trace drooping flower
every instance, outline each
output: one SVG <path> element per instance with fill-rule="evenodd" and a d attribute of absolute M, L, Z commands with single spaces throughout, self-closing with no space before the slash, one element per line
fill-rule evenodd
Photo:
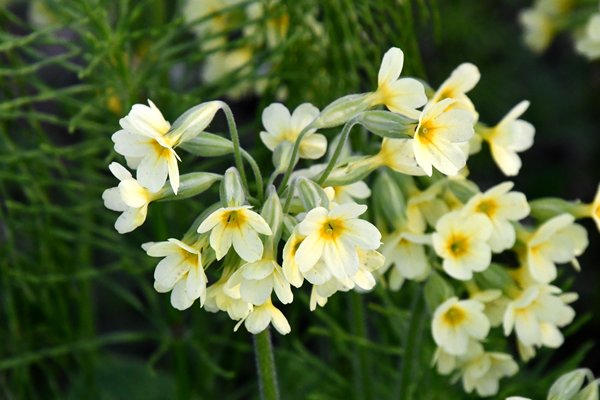
<path fill-rule="evenodd" d="M 272 231 L 263 218 L 255 212 L 250 210 L 251 206 L 234 206 L 221 208 L 215 211 L 211 214 L 202 222 L 198 228 L 198 233 L 205 233 L 211 230 L 210 237 L 210 245 L 216 253 L 217 260 L 222 259 L 228 251 L 232 245 L 239 256 L 244 260 L 248 262 L 254 262 L 260 259 L 263 253 L 263 244 L 258 234 L 271 235 Z"/>
<path fill-rule="evenodd" d="M 385 54 L 382 60 L 378 75 L 378 88 L 372 95 L 372 105 L 384 105 L 391 111 L 402 114 L 414 119 L 418 118 L 419 113 L 416 109 L 424 105 L 427 101 L 423 85 L 415 79 L 411 78 L 405 78 L 399 79 L 403 67 L 404 55 L 401 49 L 392 46 Z"/>
<path fill-rule="evenodd" d="M 374 157 L 374 161 L 377 166 L 386 166 L 398 172 L 409 175 L 418 176 L 425 175 L 425 171 L 418 165 L 415 157 L 414 150 L 413 139 L 396 139 L 384 138 L 382 142 L 380 150 Z"/>
<path fill-rule="evenodd" d="M 252 308 L 252 304 L 241 299 L 238 286 L 236 293 L 236 288 L 229 288 L 225 290 L 228 281 L 234 270 L 231 266 L 226 266 L 219 280 L 207 288 L 204 307 L 207 311 L 215 313 L 219 311 L 219 310 L 227 312 L 230 318 L 237 321 L 246 317 Z"/>
<path fill-rule="evenodd" d="M 505 182 L 491 188 L 485 192 L 474 195 L 465 206 L 465 210 L 476 213 L 480 213 L 487 216 L 492 226 L 492 233 L 488 243 L 494 252 L 498 253 L 504 250 L 512 247 L 515 242 L 516 238 L 515 230 L 510 221 L 517 221 L 526 217 L 531 211 L 524 194 L 519 192 L 509 192 L 514 185 L 512 182 Z"/>
<path fill-rule="evenodd" d="M 380 246 L 381 234 L 374 225 L 357 217 L 366 211 L 367 206 L 353 203 L 348 203 L 340 205 L 334 205 L 331 210 L 321 207 L 317 207 L 309 211 L 303 220 L 298 225 L 298 234 L 306 236 L 299 246 L 295 254 L 295 261 L 298 265 L 300 272 L 304 273 L 314 267 L 319 261 L 323 261 L 326 267 L 335 278 L 342 280 L 348 278 L 356 274 L 359 268 L 359 256 L 357 248 L 365 250 L 375 250 Z"/>
<path fill-rule="evenodd" d="M 497 352 L 485 352 L 481 347 L 481 352 L 475 357 L 465 364 L 461 369 L 463 386 L 466 392 L 470 393 L 475 390 L 479 396 L 483 397 L 496 395 L 499 387 L 499 380 L 504 377 L 510 377 L 517 373 L 518 369 L 518 365 L 509 354 Z"/>
<path fill-rule="evenodd" d="M 574 309 L 566 304 L 572 300 L 570 296 L 560 295 L 561 291 L 558 287 L 547 285 L 532 285 L 527 288 L 509 303 L 504 316 L 503 327 L 505 336 L 509 335 L 514 329 L 521 345 L 527 347 L 537 347 L 544 346 L 554 348 L 560 347 L 565 339 L 558 328 L 563 327 L 571 323 L 575 315 Z"/>
<path fill-rule="evenodd" d="M 436 344 L 446 352 L 453 355 L 458 355 L 465 354 L 470 340 L 483 340 L 488 334 L 490 328 L 490 324 L 483 312 L 484 307 L 483 304 L 475 300 L 459 300 L 455 297 L 452 297 L 436 308 L 432 322 L 432 333 Z"/>
<path fill-rule="evenodd" d="M 168 175 L 173 192 L 177 194 L 179 182 L 178 156 L 174 149 L 182 142 L 183 138 L 188 138 L 184 131 L 170 133 L 171 125 L 164 118 L 152 101 L 148 100 L 150 106 L 135 104 L 128 115 L 119 121 L 122 129 L 112 135 L 112 139 L 115 144 L 115 150 L 126 158 L 128 166 L 137 170 L 136 176 L 139 183 L 153 192 L 160 190 L 165 183 Z M 220 107 L 219 101 L 207 103 L 198 116 L 194 120 L 195 125 L 194 129 L 200 132 L 209 124 Z"/>
<path fill-rule="evenodd" d="M 181 310 L 189 308 L 198 297 L 202 307 L 206 297 L 206 290 L 207 280 L 202 263 L 202 258 L 199 249 L 193 247 L 177 239 L 169 239 L 168 241 L 153 243 L 146 243 L 142 246 L 149 256 L 154 257 L 165 257 L 158 264 L 155 270 L 154 277 L 154 287 L 157 292 L 164 293 L 171 291 L 171 303 L 174 308 Z"/>
<path fill-rule="evenodd" d="M 319 116 L 319 110 L 314 106 L 309 103 L 304 103 L 300 105 L 290 114 L 289 110 L 283 105 L 279 103 L 273 103 L 264 109 L 262 116 L 263 127 L 267 130 L 260 133 L 260 138 L 269 150 L 274 151 L 277 146 L 283 143 L 287 143 L 293 145 L 303 129 L 309 125 L 313 120 Z M 316 159 L 321 157 L 325 154 L 327 147 L 327 139 L 321 134 L 316 133 L 316 129 L 309 129 L 303 138 L 300 144 L 299 154 L 301 158 Z"/>
<path fill-rule="evenodd" d="M 524 120 L 518 119 L 529 107 L 529 101 L 522 101 L 510 110 L 504 118 L 494 127 L 483 131 L 482 134 L 483 139 L 488 142 L 493 159 L 504 174 L 508 176 L 512 176 L 517 175 L 521 167 L 522 163 L 517 153 L 522 152 L 528 149 L 532 146 L 535 133 L 535 129 L 532 124 Z"/>
<path fill-rule="evenodd" d="M 246 263 L 240 268 L 232 274 L 227 283 L 225 290 L 235 289 L 236 294 L 239 293 L 240 298 L 246 302 L 256 305 L 260 305 L 264 303 L 271 297 L 271 293 L 274 291 L 278 298 L 284 305 L 292 302 L 293 298 L 289 283 L 284 276 L 280 266 L 273 259 L 262 259 L 255 262 Z M 235 297 L 234 293 L 231 297 Z"/>
<path fill-rule="evenodd" d="M 114 162 L 109 165 L 109 169 L 120 182 L 117 187 L 110 188 L 104 191 L 102 197 L 106 208 L 115 211 L 122 212 L 115 222 L 115 229 L 121 234 L 130 232 L 143 224 L 146 218 L 149 203 L 155 199 L 155 195 L 145 188 L 140 185 L 133 177 L 129 171 L 117 162 Z"/>
<path fill-rule="evenodd" d="M 392 265 L 393 267 L 390 277 L 390 288 L 393 290 L 398 290 L 406 279 L 418 281 L 422 281 L 429 275 L 431 268 L 425 250 L 425 245 L 431 244 L 431 236 L 413 232 L 406 229 L 399 229 L 384 237 L 381 251 L 385 258 L 383 269 L 386 270 Z"/>
<path fill-rule="evenodd" d="M 436 223 L 436 231 L 432 237 L 434 249 L 439 256 L 443 258 L 443 267 L 445 272 L 455 279 L 468 280 L 472 278 L 474 272 L 481 272 L 489 266 L 491 259 L 491 249 L 487 242 L 492 235 L 492 226 L 488 218 L 480 213 L 470 214 L 459 211 L 453 211 L 444 216 Z"/>
<path fill-rule="evenodd" d="M 414 155 L 419 166 L 430 176 L 432 175 L 432 167 L 449 176 L 455 175 L 465 166 L 468 154 L 463 151 L 460 144 L 467 142 L 473 137 L 474 133 L 473 125 L 474 121 L 472 114 L 462 109 L 450 107 L 458 100 L 448 98 L 436 103 L 428 103 L 425 107 L 419 118 L 413 141 Z"/>
<path fill-rule="evenodd" d="M 548 283 L 554 280 L 557 275 L 556 263 L 563 263 L 572 262 L 577 269 L 578 267 L 576 257 L 583 253 L 588 244 L 587 231 L 580 225 L 574 223 L 575 218 L 569 214 L 561 214 L 547 221 L 543 224 L 528 238 L 527 243 L 526 264 L 529 272 L 534 279 L 541 283 Z"/>
<path fill-rule="evenodd" d="M 472 114 L 475 122 L 479 117 L 472 102 L 468 97 L 466 93 L 473 89 L 478 82 L 481 76 L 479 70 L 474 64 L 468 63 L 462 63 L 451 73 L 450 77 L 443 82 L 435 93 L 430 101 L 436 103 L 447 98 L 457 100 L 448 106 L 452 108 L 464 109 Z"/>
<path fill-rule="evenodd" d="M 288 334 L 291 330 L 289 323 L 282 312 L 272 304 L 274 303 L 269 298 L 264 304 L 253 307 L 252 311 L 242 320 L 235 326 L 236 331 L 243 320 L 246 328 L 251 334 L 258 334 L 267 328 L 271 324 L 280 334 L 284 335 Z"/>

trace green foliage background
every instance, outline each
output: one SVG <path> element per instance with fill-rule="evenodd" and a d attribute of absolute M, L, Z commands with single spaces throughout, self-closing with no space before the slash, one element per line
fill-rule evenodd
<path fill-rule="evenodd" d="M 115 158 L 110 137 L 132 104 L 151 98 L 171 121 L 188 108 L 204 100 L 221 98 L 232 82 L 256 79 L 256 68 L 246 75 L 236 73 L 212 85 L 199 81 L 200 66 L 207 55 L 178 12 L 182 3 L 165 0 L 46 0 L 56 25 L 33 29 L 26 19 L 29 2 L 15 1 L 0 10 L 0 300 L 0 399 L 62 398 L 76 399 L 255 398 L 257 393 L 251 337 L 246 331 L 232 332 L 233 324 L 225 315 L 205 313 L 195 306 L 184 312 L 173 310 L 166 295 L 156 294 L 151 284 L 155 262 L 138 247 L 143 242 L 179 236 L 208 202 L 203 198 L 152 206 L 145 226 L 123 237 L 112 228 L 117 215 L 102 207 L 101 192 L 115 183 L 106 166 Z M 266 166 L 271 158 L 257 141 L 261 109 L 272 101 L 279 86 L 287 86 L 289 107 L 308 100 L 321 108 L 340 95 L 373 89 L 381 56 L 391 46 L 401 47 L 406 55 L 405 74 L 427 78 L 435 87 L 458 64 L 467 60 L 479 66 L 483 79 L 471 95 L 484 121 L 494 122 L 522 98 L 533 102 L 525 117 L 537 127 L 536 144 L 523 158 L 524 168 L 515 182 L 529 197 L 554 196 L 592 200 L 599 177 L 600 69 L 575 55 L 569 42 L 561 39 L 541 59 L 521 46 L 516 14 L 523 4 L 517 0 L 497 2 L 403 0 L 330 0 L 322 2 L 289 0 L 282 5 L 290 15 L 290 34 L 278 48 L 257 54 L 255 61 L 281 60 L 268 77 L 267 91 L 261 98 L 251 97 L 232 103 L 246 146 Z M 274 337 L 283 399 L 391 398 L 468 399 L 458 384 L 452 386 L 429 367 L 433 348 L 420 286 L 408 284 L 397 294 L 379 288 L 369 295 L 337 294 L 324 309 L 309 313 L 307 292 L 284 310 L 292 326 L 291 335 Z M 539 358 L 513 378 L 504 380 L 499 398 L 512 393 L 542 398 L 554 377 L 582 363 L 600 373 L 598 362 L 590 341 L 600 333 L 599 319 L 589 317 L 600 305 L 597 288 L 600 241 L 593 225 L 588 223 L 591 243 L 573 287 L 583 296 L 576 306 L 582 318 L 570 328 L 566 346 L 557 352 L 542 351 Z M 474 178 L 485 188 L 503 179 L 484 152 L 470 163 Z M 316 46 L 301 17 L 316 6 L 329 40 Z M 182 167 L 221 171 L 231 160 L 192 160 Z M 244 44 L 234 37 L 225 47 L 231 49 Z M 224 129 L 224 121 L 216 119 L 213 130 Z"/>

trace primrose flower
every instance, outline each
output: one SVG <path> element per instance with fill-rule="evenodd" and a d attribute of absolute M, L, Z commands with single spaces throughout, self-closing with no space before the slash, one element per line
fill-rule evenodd
<path fill-rule="evenodd" d="M 295 260 L 295 255 L 300 244 L 305 237 L 299 234 L 298 233 L 296 228 L 290 236 L 283 249 L 283 254 L 282 271 L 287 281 L 292 285 L 297 288 L 301 287 L 304 280 L 303 276 L 299 269 L 298 265 Z"/>
<path fill-rule="evenodd" d="M 437 222 L 441 217 L 449 212 L 449 208 L 441 197 L 443 186 L 440 184 L 444 182 L 439 180 L 439 184 L 433 184 L 423 191 L 416 190 L 408 199 L 406 208 L 406 212 L 408 220 L 408 229 L 412 232 L 425 232 L 428 224 L 434 228 Z"/>
<path fill-rule="evenodd" d="M 505 336 L 509 335 L 514 329 L 521 345 L 526 347 L 543 346 L 554 348 L 560 347 L 565 339 L 558 328 L 563 327 L 571 323 L 575 315 L 574 309 L 567 305 L 573 298 L 567 294 L 560 296 L 561 290 L 557 287 L 549 285 L 533 285 L 521 292 L 508 306 L 504 315 L 503 326 Z"/>
<path fill-rule="evenodd" d="M 487 335 L 490 328 L 490 324 L 483 312 L 484 307 L 483 304 L 475 300 L 459 300 L 455 297 L 452 297 L 436 308 L 432 322 L 432 333 L 436 344 L 449 354 L 454 355 L 461 355 L 467 353 L 468 345 L 470 340 L 483 340 Z"/>
<path fill-rule="evenodd" d="M 359 256 L 358 249 L 367 250 L 375 250 L 380 246 L 381 234 L 374 225 L 357 217 L 366 211 L 367 206 L 354 203 L 348 203 L 340 205 L 335 205 L 329 210 L 323 207 L 317 207 L 309 211 L 297 228 L 299 234 L 305 237 L 299 245 L 294 257 L 299 269 L 303 273 L 313 268 L 319 261 L 323 261 L 328 271 L 337 279 L 342 280 L 355 275 L 359 269 Z"/>
<path fill-rule="evenodd" d="M 227 43 L 227 31 L 235 26 L 235 21 L 234 14 L 230 11 L 222 12 L 227 8 L 236 5 L 241 0 L 187 0 L 184 4 L 182 15 L 188 23 L 193 23 L 192 28 L 194 32 L 202 41 L 204 50 L 212 50 Z"/>
<path fill-rule="evenodd" d="M 527 245 L 526 262 L 528 270 L 533 279 L 541 283 L 548 283 L 554 280 L 557 276 L 556 263 L 563 263 L 572 262 L 575 267 L 579 268 L 578 262 L 575 258 L 583 253 L 588 244 L 587 231 L 580 225 L 574 223 L 575 218 L 569 214 L 561 214 L 547 221 L 543 224 L 531 235 L 527 241 Z"/>
<path fill-rule="evenodd" d="M 553 18 L 542 10 L 534 8 L 522 10 L 519 16 L 519 20 L 525 32 L 524 42 L 530 49 L 537 53 L 541 53 L 547 49 L 554 36 L 556 33 L 557 28 Z"/>
<path fill-rule="evenodd" d="M 499 385 L 499 380 L 504 377 L 508 377 L 512 376 L 518 372 L 518 365 L 509 354 L 494 352 L 484 352 L 481 347 L 481 352 L 462 367 L 462 378 L 463 386 L 466 392 L 471 393 L 474 389 L 480 397 L 497 395 Z"/>
<path fill-rule="evenodd" d="M 522 152 L 528 149 L 532 146 L 535 132 L 533 125 L 526 121 L 518 119 L 529 107 L 529 101 L 522 101 L 510 110 L 507 114 L 495 127 L 483 131 L 482 136 L 484 140 L 488 142 L 494 161 L 505 175 L 510 176 L 517 175 L 521 167 L 522 163 L 517 153 Z"/>
<path fill-rule="evenodd" d="M 444 259 L 443 264 L 444 271 L 453 278 L 461 280 L 468 280 L 472 278 L 474 272 L 480 272 L 488 268 L 491 261 L 491 249 L 487 242 L 491 236 L 493 227 L 488 218 L 480 213 L 469 214 L 459 211 L 453 211 L 440 218 L 436 225 L 436 231 L 432 237 L 434 249 L 438 255 Z"/>
<path fill-rule="evenodd" d="M 284 276 L 280 266 L 273 259 L 262 259 L 258 261 L 245 264 L 239 269 L 232 274 L 227 283 L 225 290 L 236 288 L 236 294 L 231 295 L 234 297 L 239 293 L 240 298 L 249 303 L 256 305 L 260 305 L 266 302 L 270 297 L 273 289 L 280 301 L 284 304 L 292 303 L 293 295 L 290 288 L 290 285 Z"/>
<path fill-rule="evenodd" d="M 240 76 L 245 76 L 250 73 L 254 53 L 252 48 L 248 46 L 244 46 L 226 51 L 218 51 L 207 56 L 202 71 L 202 78 L 204 82 L 215 84 L 227 80 L 228 84 L 231 80 L 231 74 L 235 74 L 236 77 Z M 259 81 L 255 80 L 236 79 L 227 87 L 227 95 L 234 99 L 238 99 L 246 95 L 254 89 L 259 90 Z"/>
<path fill-rule="evenodd" d="M 215 313 L 219 311 L 219 310 L 227 312 L 230 318 L 237 321 L 246 317 L 252 308 L 252 304 L 241 299 L 241 296 L 239 292 L 239 287 L 225 289 L 228 281 L 233 272 L 233 268 L 226 266 L 219 280 L 207 288 L 204 306 L 207 311 Z"/>
<path fill-rule="evenodd" d="M 465 110 L 469 112 L 473 115 L 474 121 L 478 120 L 478 115 L 473 104 L 466 94 L 468 92 L 473 89 L 480 79 L 480 73 L 477 67 L 470 63 L 463 63 L 453 71 L 448 79 L 442 83 L 431 99 L 431 103 L 436 103 L 444 99 L 449 98 L 457 101 L 449 105 L 450 109 L 456 108 Z"/>
<path fill-rule="evenodd" d="M 375 162 L 380 166 L 386 166 L 398 172 L 409 175 L 416 176 L 426 175 L 421 167 L 417 163 L 414 152 L 413 139 L 396 139 L 384 138 L 382 142 L 380 150 L 375 156 Z"/>
<path fill-rule="evenodd" d="M 378 88 L 372 95 L 372 106 L 383 104 L 391 111 L 402 114 L 414 119 L 418 118 L 419 113 L 416 109 L 424 105 L 427 101 L 423 85 L 415 79 L 411 78 L 405 78 L 399 79 L 403 67 L 404 55 L 401 49 L 393 47 L 384 54 L 378 75 Z"/>
<path fill-rule="evenodd" d="M 109 165 L 110 170 L 116 178 L 120 180 L 118 187 L 110 188 L 104 191 L 102 197 L 106 208 L 115 211 L 122 212 L 115 222 L 115 229 L 121 234 L 130 232 L 143 224 L 146 218 L 148 206 L 151 201 L 155 200 L 155 195 L 141 185 L 133 177 L 129 171 L 117 162 L 114 162 Z"/>
<path fill-rule="evenodd" d="M 461 144 L 469 141 L 474 135 L 473 125 L 474 121 L 472 114 L 462 109 L 450 107 L 458 100 L 448 98 L 436 103 L 428 103 L 419 117 L 419 122 L 414 135 L 413 144 L 414 155 L 419 166 L 430 176 L 432 175 L 432 167 L 447 175 L 455 175 L 465 166 L 468 154 L 463 151 Z"/>
<path fill-rule="evenodd" d="M 135 104 L 128 115 L 120 120 L 120 124 L 123 129 L 113 134 L 112 139 L 115 144 L 115 150 L 126 158 L 128 166 L 137 170 L 137 179 L 141 185 L 153 192 L 160 190 L 165 183 L 168 175 L 174 193 L 177 194 L 179 186 L 179 171 L 177 162 L 179 158 L 174 149 L 185 139 L 190 137 L 183 131 L 175 131 L 170 134 L 171 125 L 164 118 L 154 103 L 148 100 L 150 106 Z M 203 109 L 199 110 L 200 114 L 193 121 L 195 125 L 194 129 L 200 132 L 210 123 L 216 112 L 220 107 L 219 102 L 208 102 Z"/>
<path fill-rule="evenodd" d="M 406 229 L 400 229 L 385 237 L 381 252 L 385 256 L 384 271 L 393 265 L 392 272 L 390 278 L 390 286 L 392 290 L 398 290 L 401 286 L 405 279 L 420 281 L 424 280 L 429 274 L 431 269 L 425 250 L 425 245 L 431 244 L 431 236 L 412 232 Z"/>
<path fill-rule="evenodd" d="M 271 299 L 268 299 L 264 304 L 254 307 L 248 315 L 236 325 L 235 329 L 236 331 L 243 320 L 246 328 L 251 334 L 258 334 L 267 328 L 270 323 L 280 334 L 284 335 L 288 334 L 291 330 L 289 323 L 282 312 L 273 305 Z"/>
<path fill-rule="evenodd" d="M 271 236 L 272 232 L 266 221 L 260 215 L 255 212 L 250 210 L 251 206 L 234 206 L 221 208 L 215 211 L 211 214 L 202 222 L 198 228 L 198 233 L 205 233 L 211 230 L 210 239 L 210 245 L 216 253 L 217 260 L 222 259 L 228 251 L 232 245 L 239 256 L 244 260 L 248 262 L 253 262 L 257 261 L 262 257 L 263 251 L 263 244 L 257 233 Z"/>
<path fill-rule="evenodd" d="M 262 116 L 262 121 L 266 131 L 260 132 L 260 138 L 269 150 L 274 151 L 276 147 L 282 143 L 287 143 L 293 145 L 303 129 L 319 116 L 319 110 L 309 103 L 303 103 L 296 108 L 291 115 L 288 109 L 283 105 L 279 103 L 273 103 L 264 109 Z M 299 154 L 301 158 L 316 159 L 321 157 L 325 154 L 327 147 L 327 139 L 321 134 L 315 133 L 317 129 L 309 129 L 302 140 L 300 144 Z"/>
<path fill-rule="evenodd" d="M 591 60 L 596 59 L 600 57 L 600 13 L 596 13 L 591 16 L 586 25 L 583 36 L 576 41 L 576 50 Z"/>
<path fill-rule="evenodd" d="M 207 280 L 202 263 L 201 254 L 199 250 L 177 239 L 169 239 L 168 241 L 153 243 L 146 243 L 142 246 L 149 256 L 154 257 L 164 257 L 156 267 L 154 275 L 154 287 L 157 292 L 164 293 L 171 291 L 171 303 L 173 307 L 179 310 L 183 310 L 189 308 L 196 299 L 200 298 L 200 304 L 203 305 L 206 297 L 206 288 Z"/>
<path fill-rule="evenodd" d="M 593 201 L 589 206 L 589 213 L 590 217 L 594 220 L 599 231 L 600 231 L 600 185 L 599 183 L 596 193 L 595 197 Z"/>
<path fill-rule="evenodd" d="M 530 211 L 525 195 L 519 192 L 509 192 L 514 184 L 511 182 L 505 182 L 491 188 L 485 192 L 474 195 L 465 206 L 465 209 L 475 213 L 480 213 L 487 216 L 492 226 L 492 233 L 488 243 L 493 251 L 498 253 L 513 246 L 515 242 L 516 238 L 515 230 L 510 221 L 517 221 L 526 217 Z"/>

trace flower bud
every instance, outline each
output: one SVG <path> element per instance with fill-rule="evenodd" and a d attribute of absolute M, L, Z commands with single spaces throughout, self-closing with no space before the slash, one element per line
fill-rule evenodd
<path fill-rule="evenodd" d="M 212 121 L 217 111 L 221 108 L 223 103 L 220 101 L 211 101 L 209 102 L 202 103 L 189 109 L 180 116 L 173 124 L 167 136 L 174 139 L 179 143 L 185 142 L 199 135 Z"/>
<path fill-rule="evenodd" d="M 204 157 L 213 157 L 225 155 L 233 153 L 233 144 L 230 140 L 215 134 L 207 132 L 202 132 L 195 137 L 188 140 L 180 145 L 179 147 L 193 155 Z"/>
<path fill-rule="evenodd" d="M 403 138 L 412 137 L 418 121 L 412 119 L 400 114 L 381 110 L 371 110 L 360 113 L 359 123 L 371 132 L 381 137 L 398 138 Z"/>
<path fill-rule="evenodd" d="M 564 213 L 568 213 L 572 215 L 576 218 L 581 218 L 587 216 L 586 207 L 585 205 L 579 202 L 571 202 L 558 198 L 542 198 L 530 202 L 531 214 L 535 218 L 542 221 L 547 220 Z"/>
<path fill-rule="evenodd" d="M 365 178 L 370 173 L 378 167 L 377 160 L 373 157 L 368 156 L 366 157 L 359 158 L 353 161 L 349 161 L 346 165 L 334 169 L 324 183 L 325 186 L 345 186 L 359 181 Z"/>
<path fill-rule="evenodd" d="M 221 201 L 224 207 L 235 207 L 243 205 L 245 201 L 245 196 L 243 187 L 239 173 L 235 167 L 230 167 L 225 173 L 221 183 L 220 192 Z"/>
<path fill-rule="evenodd" d="M 401 226 L 406 219 L 405 213 L 406 211 L 406 204 L 404 196 L 397 183 L 390 175 L 387 171 L 382 171 L 375 180 L 372 197 L 374 201 L 375 212 L 379 213 L 388 223 L 388 226 L 392 229 L 397 226 Z"/>
<path fill-rule="evenodd" d="M 267 237 L 265 244 L 265 251 L 267 254 L 271 252 L 275 254 L 282 232 L 283 216 L 282 207 L 277 191 L 273 185 L 268 188 L 267 197 L 261 211 L 261 215 L 270 227 L 273 233 L 273 234 Z"/>
<path fill-rule="evenodd" d="M 299 196 L 304 207 L 307 211 L 317 207 L 322 207 L 329 208 L 329 199 L 324 189 L 317 184 L 313 181 L 304 177 L 299 177 L 297 186 L 298 190 Z"/>
<path fill-rule="evenodd" d="M 598 387 L 600 382 L 599 378 L 591 382 L 578 393 L 572 400 L 598 400 L 600 397 Z"/>
<path fill-rule="evenodd" d="M 351 94 L 336 100 L 330 104 L 321 112 L 319 116 L 311 125 L 314 129 L 327 128 L 342 125 L 354 117 L 361 112 L 367 110 L 371 105 L 369 94 Z"/>
<path fill-rule="evenodd" d="M 273 152 L 273 163 L 277 172 L 281 173 L 284 172 L 292 161 L 292 155 L 294 144 L 286 141 L 287 142 L 283 142 L 276 146 Z"/>
<path fill-rule="evenodd" d="M 433 270 L 424 286 L 424 295 L 426 303 L 431 313 L 435 311 L 438 306 L 448 299 L 454 296 L 454 291 L 445 279 Z"/>
<path fill-rule="evenodd" d="M 549 391 L 547 399 L 550 400 L 573 400 L 583 385 L 586 376 L 593 378 L 592 372 L 588 369 L 581 368 L 565 374 L 560 377 L 559 379 L 554 382 Z"/>
<path fill-rule="evenodd" d="M 222 176 L 218 174 L 206 172 L 197 172 L 195 173 L 189 173 L 180 176 L 180 184 L 176 195 L 173 191 L 171 185 L 168 184 L 164 185 L 160 191 L 153 195 L 153 199 L 162 201 L 171 200 L 177 200 L 184 199 L 195 196 L 207 190 L 218 180 L 222 179 Z"/>
<path fill-rule="evenodd" d="M 502 290 L 514 286 L 514 281 L 509 275 L 505 268 L 498 264 L 493 263 L 483 271 L 476 274 L 474 276 L 475 281 L 478 287 L 482 289 L 500 289 Z"/>

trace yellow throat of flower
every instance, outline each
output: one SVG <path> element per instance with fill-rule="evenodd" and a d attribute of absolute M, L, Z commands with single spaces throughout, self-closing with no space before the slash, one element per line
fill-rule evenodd
<path fill-rule="evenodd" d="M 338 219 L 329 219 L 322 224 L 319 234 L 322 240 L 334 241 L 341 235 L 342 235 L 346 228 L 344 222 Z"/>
<path fill-rule="evenodd" d="M 239 228 L 245 224 L 247 219 L 245 214 L 237 210 L 226 211 L 222 216 L 222 224 L 226 225 L 227 228 Z"/>
<path fill-rule="evenodd" d="M 466 315 L 462 308 L 455 306 L 453 306 L 445 312 L 443 316 L 443 319 L 446 324 L 451 326 L 455 326 L 459 325 L 466 319 Z"/>

